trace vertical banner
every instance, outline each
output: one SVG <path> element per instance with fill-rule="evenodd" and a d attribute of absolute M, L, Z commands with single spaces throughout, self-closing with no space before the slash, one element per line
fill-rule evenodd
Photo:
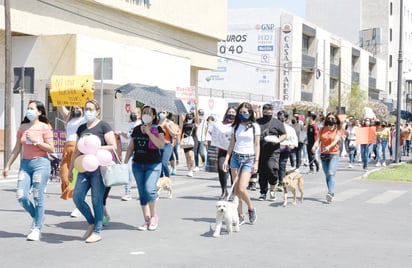
<path fill-rule="evenodd" d="M 196 86 L 190 86 L 188 87 L 177 87 L 176 90 L 176 97 L 182 100 L 185 106 L 186 110 L 190 112 L 194 111 L 195 107 L 196 94 L 195 87 Z"/>

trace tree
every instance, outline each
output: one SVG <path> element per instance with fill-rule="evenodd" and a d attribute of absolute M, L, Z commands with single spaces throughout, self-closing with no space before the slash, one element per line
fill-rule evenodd
<path fill-rule="evenodd" d="M 359 84 L 355 83 L 352 83 L 351 88 L 351 92 L 349 96 L 348 101 L 349 108 L 347 112 L 348 115 L 352 115 L 356 118 L 361 118 L 363 115 L 364 109 L 366 102 L 367 98 L 366 97 L 366 92 L 360 90 Z"/>

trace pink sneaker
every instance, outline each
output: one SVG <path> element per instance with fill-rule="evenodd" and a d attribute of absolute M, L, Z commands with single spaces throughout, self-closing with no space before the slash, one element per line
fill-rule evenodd
<path fill-rule="evenodd" d="M 149 229 L 150 222 L 144 222 L 142 225 L 137 227 L 137 229 L 141 231 L 145 231 Z"/>
<path fill-rule="evenodd" d="M 150 226 L 149 224 L 148 230 L 153 231 L 157 229 L 158 223 L 158 217 L 157 215 L 152 217 L 151 216 L 150 222 Z"/>

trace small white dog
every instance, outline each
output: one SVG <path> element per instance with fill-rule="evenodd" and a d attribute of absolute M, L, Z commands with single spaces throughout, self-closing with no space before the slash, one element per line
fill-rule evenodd
<path fill-rule="evenodd" d="M 217 214 L 216 219 L 216 225 L 213 237 L 218 237 L 220 236 L 221 228 L 224 221 L 225 223 L 228 234 L 232 234 L 232 231 L 237 232 L 241 231 L 240 230 L 239 223 L 239 219 L 237 209 L 239 202 L 238 198 L 239 197 L 235 196 L 232 202 L 226 201 L 221 200 L 216 203 Z"/>

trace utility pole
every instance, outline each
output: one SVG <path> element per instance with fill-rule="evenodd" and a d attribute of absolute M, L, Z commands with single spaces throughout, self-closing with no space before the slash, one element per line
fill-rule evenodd
<path fill-rule="evenodd" d="M 342 81 L 341 80 L 342 73 L 341 69 L 342 71 L 341 64 L 341 57 L 339 57 L 339 72 L 338 89 L 338 109 L 337 113 L 340 114 L 341 114 L 341 85 Z"/>
<path fill-rule="evenodd" d="M 12 101 L 11 74 L 11 34 L 10 11 L 10 0 L 4 0 L 5 20 L 5 62 L 4 66 L 5 70 L 5 89 L 4 108 L 5 106 L 4 117 L 4 160 L 3 167 L 6 165 L 7 161 L 10 156 L 11 152 L 11 145 L 12 141 L 11 136 L 11 105 Z"/>
<path fill-rule="evenodd" d="M 402 45 L 403 39 L 403 0 L 400 0 L 400 14 L 399 37 L 399 45 L 398 64 L 398 68 L 397 101 L 397 107 L 396 130 L 396 136 L 395 159 L 395 163 L 399 163 L 400 147 L 400 133 L 401 127 L 400 129 L 401 109 L 401 98 L 402 82 L 403 72 L 402 74 L 403 54 L 402 50 L 403 44 Z"/>

